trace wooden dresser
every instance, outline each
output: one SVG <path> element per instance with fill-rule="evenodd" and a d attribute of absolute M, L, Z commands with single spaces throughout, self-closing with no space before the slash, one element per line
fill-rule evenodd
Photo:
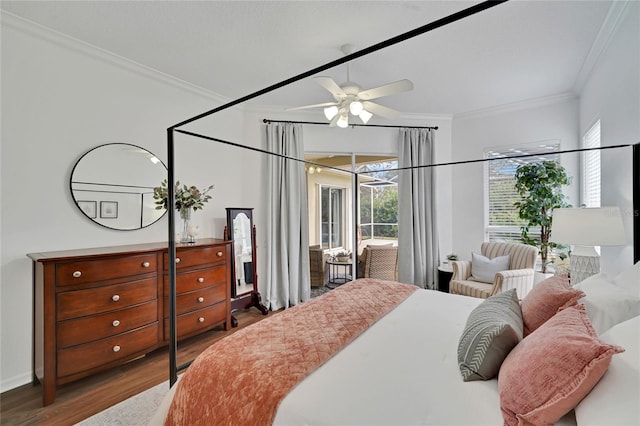
<path fill-rule="evenodd" d="M 53 403 L 58 386 L 135 359 L 168 343 L 168 306 L 169 288 L 167 243 L 152 243 L 147 244 L 27 254 L 33 261 L 34 303 L 34 378 L 43 384 L 43 405 Z M 230 329 L 231 242 L 217 239 L 203 239 L 194 244 L 176 247 L 178 339 L 193 336 L 220 325 Z"/>

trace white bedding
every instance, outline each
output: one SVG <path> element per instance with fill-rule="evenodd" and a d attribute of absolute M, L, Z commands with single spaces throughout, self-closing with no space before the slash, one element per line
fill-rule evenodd
<path fill-rule="evenodd" d="M 376 424 L 397 425 L 502 425 L 498 393 L 497 380 L 468 382 L 463 382 L 457 364 L 457 345 L 468 315 L 482 300 L 433 291 L 416 291 L 405 301 L 299 384 L 280 404 L 274 425 L 324 424 L 329 425 L 372 425 Z"/>

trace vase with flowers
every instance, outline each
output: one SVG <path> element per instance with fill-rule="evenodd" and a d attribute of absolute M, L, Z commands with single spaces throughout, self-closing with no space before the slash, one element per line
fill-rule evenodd
<path fill-rule="evenodd" d="M 194 243 L 196 234 L 193 230 L 197 228 L 190 225 L 192 211 L 203 209 L 205 203 L 213 197 L 207 193 L 215 186 L 211 185 L 202 190 L 194 186 L 181 185 L 178 180 L 175 185 L 174 195 L 175 199 L 175 208 L 178 212 L 183 222 L 183 227 L 180 239 L 180 243 Z M 166 179 L 159 186 L 154 188 L 154 197 L 157 210 L 168 208 L 168 183 Z"/>

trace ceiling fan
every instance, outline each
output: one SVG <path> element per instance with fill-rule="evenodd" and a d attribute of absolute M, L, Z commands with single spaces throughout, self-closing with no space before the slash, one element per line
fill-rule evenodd
<path fill-rule="evenodd" d="M 315 81 L 331 93 L 336 101 L 291 108 L 287 110 L 297 110 L 315 108 L 324 108 L 325 117 L 330 121 L 330 126 L 337 126 L 345 128 L 349 125 L 349 113 L 360 118 L 365 125 L 374 114 L 391 119 L 399 115 L 398 111 L 373 102 L 371 100 L 403 92 L 413 90 L 413 83 L 409 80 L 405 79 L 362 91 L 361 87 L 350 80 L 349 71 L 349 66 L 347 62 L 347 81 L 339 86 L 331 77 L 321 76 L 314 77 Z M 350 54 L 353 48 L 352 44 L 346 44 L 341 47 L 341 51 L 346 55 Z"/>

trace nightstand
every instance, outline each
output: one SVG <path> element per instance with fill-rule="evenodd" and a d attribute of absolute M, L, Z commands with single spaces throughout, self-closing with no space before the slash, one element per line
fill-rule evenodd
<path fill-rule="evenodd" d="M 438 290 L 444 292 L 449 292 L 449 288 L 451 277 L 452 279 L 453 272 L 452 268 L 450 264 L 443 264 L 438 267 Z"/>

